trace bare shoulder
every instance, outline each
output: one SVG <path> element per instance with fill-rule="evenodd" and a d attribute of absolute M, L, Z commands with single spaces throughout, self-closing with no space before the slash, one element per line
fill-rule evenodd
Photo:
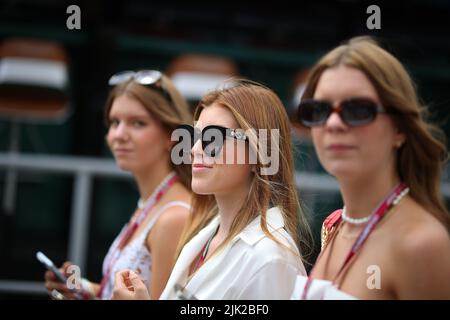
<path fill-rule="evenodd" d="M 448 231 L 442 223 L 429 212 L 414 202 L 411 202 L 403 208 L 402 215 L 398 215 L 404 221 L 403 225 L 397 223 L 398 228 L 396 233 L 392 240 L 392 257 L 398 278 L 405 278 L 404 282 L 411 282 L 411 278 L 417 283 L 428 283 L 431 285 L 432 281 L 426 280 L 427 275 L 433 274 L 435 281 L 434 285 L 439 285 L 439 282 L 450 276 L 450 236 Z"/>
<path fill-rule="evenodd" d="M 173 187 L 168 194 L 167 201 L 165 205 L 175 202 L 173 205 L 171 205 L 163 211 L 155 224 L 154 229 L 158 232 L 162 231 L 167 232 L 175 231 L 180 228 L 180 223 L 183 227 L 189 215 L 190 209 L 185 206 L 187 205 L 190 206 L 191 194 L 181 183 L 176 183 Z M 184 204 L 186 205 L 181 205 L 180 206 L 180 202 Z"/>
<path fill-rule="evenodd" d="M 150 249 L 150 251 L 154 251 L 158 247 L 162 246 L 167 248 L 169 246 L 173 243 L 177 244 L 180 237 L 189 216 L 190 212 L 187 208 L 180 206 L 174 206 L 166 209 L 162 213 L 153 227 L 147 238 L 147 245 Z"/>
<path fill-rule="evenodd" d="M 183 227 L 188 218 L 191 210 L 183 206 L 177 206 L 172 206 L 164 210 L 161 215 L 158 219 L 153 228 L 156 233 L 162 232 L 166 232 L 170 234 L 173 231 L 175 231 Z"/>
<path fill-rule="evenodd" d="M 401 208 L 402 212 L 397 217 L 395 225 L 395 231 L 391 237 L 390 246 L 390 262 L 392 272 L 393 290 L 397 298 L 402 299 L 450 299 L 450 286 L 448 286 L 448 280 L 450 277 L 450 238 L 448 230 L 429 212 L 413 202 L 410 204 L 406 205 Z"/>
<path fill-rule="evenodd" d="M 443 226 L 439 225 L 432 226 L 428 225 L 424 225 L 416 228 L 405 235 L 403 241 L 400 241 L 397 246 L 398 252 L 400 256 L 406 258 L 410 256 L 411 258 L 421 256 L 422 258 L 429 257 L 430 259 L 442 257 L 442 254 L 446 255 L 450 255 L 450 239 L 448 233 Z"/>
<path fill-rule="evenodd" d="M 404 222 L 397 229 L 392 246 L 393 252 L 401 264 L 401 262 L 408 263 L 414 261 L 416 266 L 418 258 L 424 261 L 450 261 L 450 236 L 448 230 L 428 211 L 411 200 L 402 210 L 401 218 Z"/>

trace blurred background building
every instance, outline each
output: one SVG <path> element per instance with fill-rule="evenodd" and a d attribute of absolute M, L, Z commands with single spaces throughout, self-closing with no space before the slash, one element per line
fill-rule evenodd
<path fill-rule="evenodd" d="M 430 106 L 431 116 L 449 135 L 450 75 L 450 2 L 443 0 L 419 0 L 376 3 L 352 0 L 326 1 L 297 1 L 295 5 L 282 2 L 216 2 L 211 5 L 189 1 L 128 1 L 2 0 L 0 4 L 0 262 L 0 298 L 47 298 L 42 284 L 44 269 L 35 258 L 36 251 L 41 250 L 59 264 L 69 258 L 82 267 L 83 276 L 99 281 L 102 261 L 111 242 L 134 208 L 138 197 L 137 190 L 129 176 L 116 168 L 105 143 L 106 128 L 103 124 L 103 107 L 108 90 L 107 80 L 114 72 L 131 69 L 158 69 L 170 75 L 194 107 L 195 103 L 207 87 L 231 75 L 239 75 L 261 82 L 274 89 L 282 99 L 290 116 L 298 103 L 307 71 L 320 55 L 350 37 L 365 34 L 375 36 L 406 65 L 416 81 L 422 99 Z M 313 225 L 318 247 L 320 225 L 323 218 L 333 210 L 342 205 L 335 180 L 326 175 L 317 160 L 306 129 L 293 124 L 298 188 Z M 378 3 L 381 10 L 381 30 L 367 30 L 367 6 Z M 81 30 L 69 30 L 65 25 L 70 15 L 65 9 L 74 3 L 81 8 Z M 447 171 L 442 177 L 446 198 L 450 197 L 449 179 Z"/>

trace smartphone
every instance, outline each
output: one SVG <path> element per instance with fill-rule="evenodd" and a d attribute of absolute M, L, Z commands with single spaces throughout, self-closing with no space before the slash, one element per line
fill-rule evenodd
<path fill-rule="evenodd" d="M 46 255 L 39 251 L 36 254 L 36 258 L 49 270 L 53 272 L 56 276 L 57 280 L 67 285 L 68 278 L 64 275 Z M 96 299 L 93 297 L 84 289 L 77 290 L 75 289 L 68 289 L 75 295 L 75 299 L 81 300 L 85 300 Z M 55 289 L 51 293 L 52 296 L 59 300 L 68 299 Z"/>
<path fill-rule="evenodd" d="M 42 252 L 38 251 L 36 254 L 36 257 L 46 268 L 54 273 L 59 281 L 65 284 L 67 283 L 67 278 L 54 264 L 47 256 L 42 253 Z"/>

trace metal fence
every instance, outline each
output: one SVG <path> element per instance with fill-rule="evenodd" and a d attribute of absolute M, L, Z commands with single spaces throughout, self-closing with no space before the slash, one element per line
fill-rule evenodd
<path fill-rule="evenodd" d="M 90 208 L 93 179 L 97 177 L 112 177 L 122 179 L 132 179 L 131 174 L 120 170 L 112 159 L 90 158 L 83 157 L 63 156 L 34 155 L 10 153 L 0 153 L 0 168 L 8 170 L 9 174 L 20 172 L 41 172 L 57 174 L 68 174 L 74 176 L 74 184 L 72 196 L 72 204 L 67 253 L 67 259 L 79 266 L 81 270 L 85 270 L 87 253 L 89 223 L 90 219 Z M 337 180 L 329 175 L 297 171 L 295 177 L 297 188 L 302 191 L 335 193 L 339 192 Z M 47 294 L 42 281 L 24 281 L 5 279 L 0 279 L 0 292 L 31 294 Z M 15 200 L 7 197 L 14 197 L 15 180 L 6 180 L 4 203 L 11 203 Z M 443 183 L 443 192 L 446 198 L 450 198 L 450 183 Z"/>

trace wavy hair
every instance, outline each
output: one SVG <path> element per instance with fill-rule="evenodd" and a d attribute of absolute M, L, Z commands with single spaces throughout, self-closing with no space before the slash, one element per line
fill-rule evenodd
<path fill-rule="evenodd" d="M 310 254 L 312 243 L 311 232 L 305 216 L 301 210 L 294 180 L 294 168 L 289 120 L 285 109 L 281 101 L 273 91 L 257 83 L 240 79 L 231 79 L 231 82 L 226 82 L 224 88 L 210 93 L 203 97 L 196 108 L 194 119 L 198 119 L 201 112 L 213 104 L 217 104 L 226 108 L 233 114 L 241 129 L 247 132 L 252 129 L 266 129 L 268 133 L 268 142 L 273 145 L 272 149 L 280 155 L 278 171 L 274 174 L 266 175 L 262 174 L 264 154 L 256 148 L 258 144 L 256 135 L 249 135 L 249 142 L 250 152 L 255 152 L 257 163 L 251 178 L 251 185 L 246 200 L 233 221 L 229 234 L 220 246 L 220 248 L 230 241 L 246 227 L 256 216 L 261 215 L 261 228 L 266 235 L 273 240 L 280 243 L 270 232 L 268 228 L 266 213 L 270 206 L 278 207 L 281 211 L 284 219 L 286 230 L 299 246 L 302 259 Z M 217 206 L 213 195 L 203 195 L 193 194 L 193 211 L 184 233 L 181 243 L 186 243 L 206 225 L 217 213 Z M 279 129 L 279 139 L 275 139 L 271 133 L 271 129 Z M 183 248 L 179 247 L 178 254 Z"/>
<path fill-rule="evenodd" d="M 320 77 L 325 70 L 341 65 L 352 67 L 362 71 L 368 78 L 374 86 L 383 104 L 389 112 L 397 128 L 406 135 L 406 140 L 397 153 L 396 166 L 397 172 L 401 180 L 409 186 L 411 197 L 431 213 L 450 230 L 450 218 L 440 188 L 440 178 L 443 167 L 448 158 L 445 135 L 441 129 L 426 121 L 425 117 L 429 115 L 427 106 L 420 103 L 413 81 L 404 67 L 394 56 L 385 50 L 371 37 L 364 36 L 350 39 L 347 43 L 339 46 L 327 53 L 312 69 L 302 99 L 313 98 Z"/>

